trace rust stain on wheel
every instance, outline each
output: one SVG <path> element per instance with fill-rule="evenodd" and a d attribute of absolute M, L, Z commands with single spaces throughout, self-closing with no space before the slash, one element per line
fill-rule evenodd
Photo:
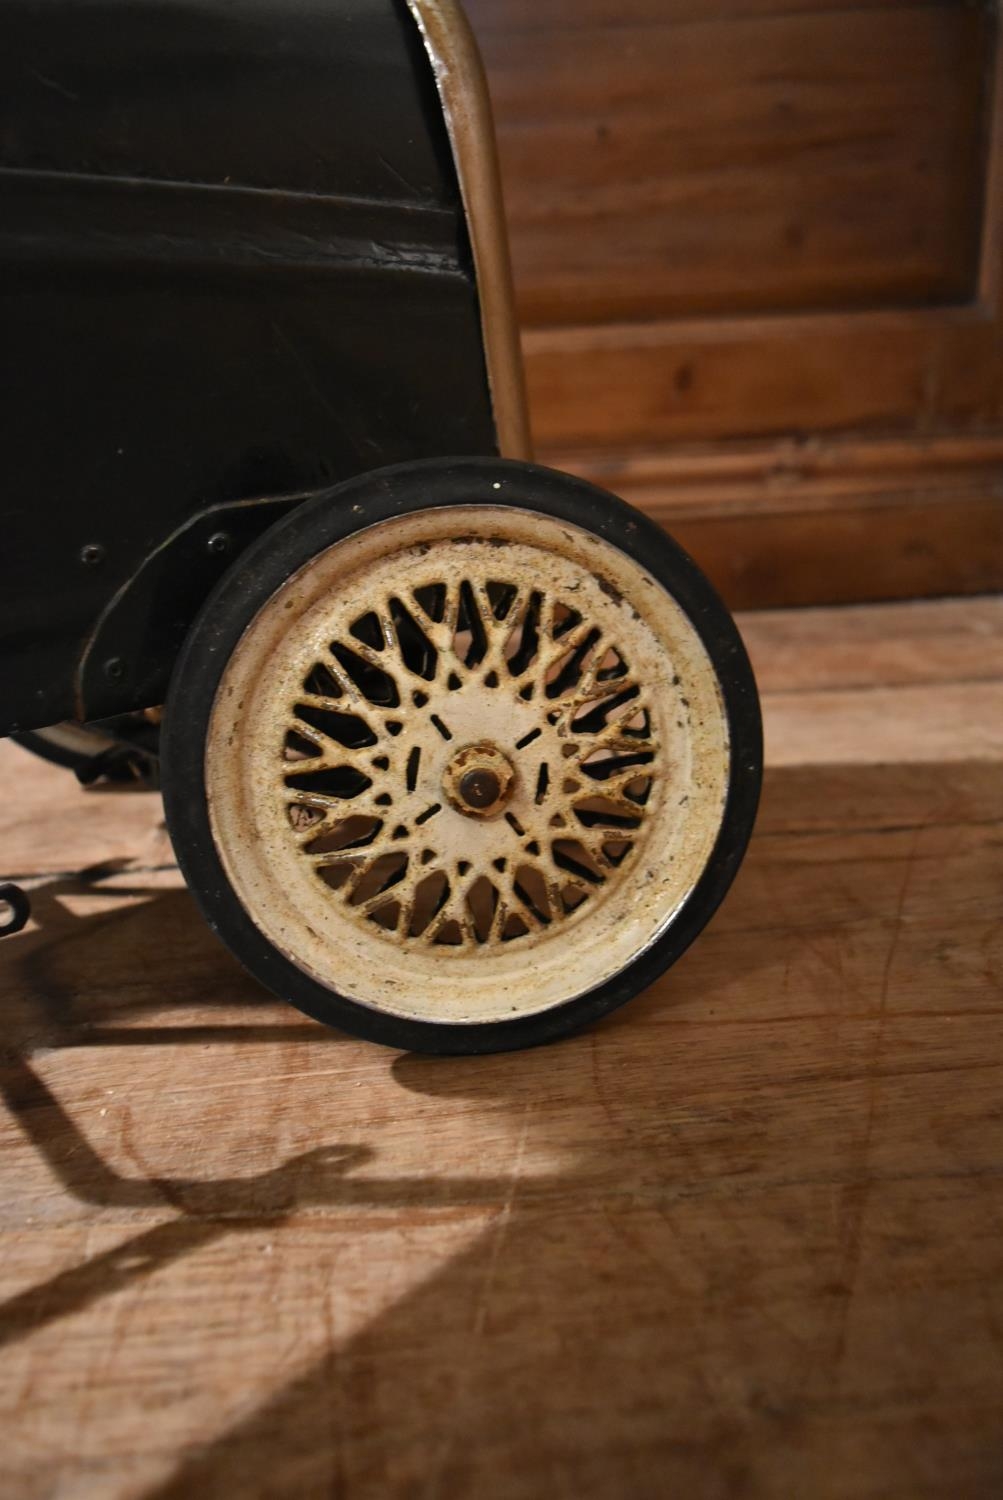
<path fill-rule="evenodd" d="M 219 683 L 206 748 L 206 781 L 214 840 L 229 879 L 261 931 L 298 966 L 358 1002 L 390 1014 L 433 1022 L 482 1022 L 538 1013 L 586 992 L 630 964 L 676 916 L 707 864 L 721 821 L 730 764 L 727 726 L 715 672 L 689 619 L 637 562 L 587 530 L 523 510 L 473 505 L 421 511 L 362 531 L 320 553 L 268 601 L 245 632 Z"/>

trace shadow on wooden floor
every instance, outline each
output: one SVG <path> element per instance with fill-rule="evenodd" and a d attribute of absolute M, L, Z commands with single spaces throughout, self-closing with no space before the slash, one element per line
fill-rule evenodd
<path fill-rule="evenodd" d="M 954 1448 L 962 1476 L 992 1485 L 1001 1467 L 977 1408 L 949 1435 L 922 1420 L 940 1403 L 941 1332 L 965 1303 L 965 1287 L 929 1285 L 921 1298 L 862 1276 L 867 1183 L 882 1182 L 882 1233 L 907 1235 L 949 1254 L 949 1173 L 938 1159 L 907 1173 L 880 1137 L 874 1080 L 905 1078 L 917 1117 L 946 1105 L 925 1099 L 929 1073 L 892 1075 L 881 1047 L 889 967 L 900 937 L 909 874 L 930 805 L 910 823 L 888 823 L 888 786 L 870 771 L 837 773 L 848 799 L 836 806 L 825 768 L 772 776 L 765 819 L 732 901 L 677 976 L 582 1038 L 520 1056 L 462 1060 L 386 1056 L 398 1089 L 460 1108 L 472 1097 L 527 1118 L 564 1095 L 572 1104 L 549 1115 L 562 1147 L 560 1173 L 527 1177 L 436 1174 L 380 1179 L 375 1153 L 364 1145 L 322 1144 L 261 1175 L 226 1178 L 122 1178 L 99 1157 L 46 1085 L 31 1058 L 43 1049 L 104 1045 L 343 1040 L 303 1020 L 279 1025 L 253 1019 L 265 999 L 205 930 L 186 892 L 132 887 L 139 904 L 88 917 L 71 915 L 61 898 L 99 890 L 105 871 L 45 886 L 35 899 L 41 925 L 15 956 L 21 1011 L 8 1018 L 2 1084 L 9 1107 L 68 1195 L 99 1207 L 172 1207 L 178 1215 L 14 1298 L 0 1311 L 0 1342 L 12 1343 L 245 1226 L 278 1226 L 304 1206 L 413 1212 L 482 1205 L 496 1211 L 477 1241 L 211 1444 L 182 1456 L 176 1475 L 148 1498 L 326 1496 L 743 1495 L 798 1492 L 799 1477 L 815 1466 L 814 1494 L 839 1493 L 823 1474 L 865 1450 L 873 1493 L 916 1493 L 926 1464 L 947 1468 Z M 860 958 L 870 989 L 839 1017 L 823 1002 L 807 1049 L 783 1012 L 778 976 L 818 961 L 827 907 L 837 923 L 873 924 L 875 958 Z M 682 1046 L 668 1007 L 698 993 L 705 1026 L 741 1020 L 740 1003 L 779 1008 L 776 1035 L 738 1033 L 716 1083 L 694 1085 L 692 1034 Z M 129 979 L 152 952 L 170 954 L 172 995 L 204 1010 L 225 993 L 229 1019 L 178 1026 L 142 1023 L 150 986 Z M 887 845 L 827 859 L 797 845 L 851 822 L 880 836 L 883 818 Z M 947 815 L 979 811 L 982 770 L 961 768 Z M 875 1350 L 892 1341 L 896 1359 L 885 1367 Z M 844 1002 L 844 974 L 833 980 L 833 1004 Z M 235 997 L 251 1018 L 233 1022 Z M 868 887 L 853 862 L 868 861 Z"/>

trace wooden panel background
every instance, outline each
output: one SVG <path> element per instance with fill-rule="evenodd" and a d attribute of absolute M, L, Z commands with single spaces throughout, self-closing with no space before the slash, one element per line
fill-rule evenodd
<path fill-rule="evenodd" d="M 977 590 L 1003 584 L 1003 377 L 998 296 L 998 6 L 877 0 L 848 7 L 817 0 L 467 0 L 486 62 L 496 113 L 538 456 L 609 484 L 650 509 L 690 546 L 737 606 Z M 870 544 L 868 566 L 859 567 L 861 541 Z"/>

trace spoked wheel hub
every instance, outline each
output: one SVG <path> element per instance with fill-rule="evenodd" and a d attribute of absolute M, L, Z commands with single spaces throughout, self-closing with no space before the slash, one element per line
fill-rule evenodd
<path fill-rule="evenodd" d="M 489 742 L 480 742 L 457 751 L 449 760 L 443 778 L 444 791 L 451 804 L 460 812 L 470 817 L 489 818 L 497 816 L 508 803 L 516 783 L 516 772 L 512 762 L 499 747 Z"/>

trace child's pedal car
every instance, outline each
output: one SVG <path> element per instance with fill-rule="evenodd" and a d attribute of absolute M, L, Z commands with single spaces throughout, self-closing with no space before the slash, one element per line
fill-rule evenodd
<path fill-rule="evenodd" d="M 163 704 L 161 775 L 169 828 L 185 876 L 208 921 L 257 978 L 316 1018 L 396 1046 L 436 1052 L 480 1052 L 547 1041 L 605 1013 L 654 980 L 700 932 L 733 880 L 752 829 L 761 777 L 761 731 L 753 673 L 732 620 L 694 564 L 649 519 L 586 483 L 531 465 L 490 122 L 477 56 L 459 8 L 442 0 L 281 0 L 174 6 L 37 0 L 30 6 L 0 3 L 0 69 L 11 124 L 2 139 L 5 358 L 9 368 L 0 615 L 3 643 L 0 733 L 47 734 L 66 721 L 108 738 L 149 757 L 150 711 Z"/>

